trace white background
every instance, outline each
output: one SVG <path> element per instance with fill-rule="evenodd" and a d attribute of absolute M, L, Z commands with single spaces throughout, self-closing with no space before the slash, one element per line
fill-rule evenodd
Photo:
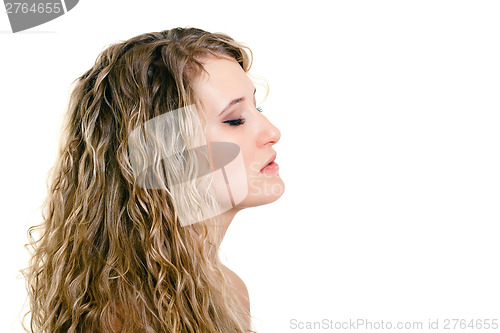
<path fill-rule="evenodd" d="M 278 202 L 240 212 L 234 219 L 222 246 L 224 260 L 245 282 L 249 290 L 252 310 L 259 332 L 311 332 L 290 327 L 292 318 L 302 322 L 323 320 L 422 321 L 425 328 L 429 319 L 481 319 L 500 318 L 500 203 L 500 2 L 494 1 L 194 1 L 112 1 L 83 0 L 66 15 L 25 32 L 11 34 L 6 13 L 0 13 L 0 122 L 2 191 L 0 200 L 2 269 L 0 277 L 0 332 L 21 332 L 20 313 L 26 296 L 19 270 L 26 266 L 28 257 L 24 248 L 27 227 L 40 221 L 38 208 L 45 197 L 47 172 L 54 162 L 61 117 L 65 110 L 71 82 L 87 70 L 107 45 L 146 32 L 190 26 L 214 32 L 223 32 L 250 46 L 256 56 L 252 72 L 266 77 L 271 91 L 263 112 L 281 130 L 281 141 L 274 146 L 287 191 Z"/>

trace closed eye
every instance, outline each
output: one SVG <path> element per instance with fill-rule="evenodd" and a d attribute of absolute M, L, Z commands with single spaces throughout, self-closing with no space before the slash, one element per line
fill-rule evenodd
<path fill-rule="evenodd" d="M 245 121 L 245 119 L 243 118 L 238 118 L 240 119 L 230 120 L 225 121 L 222 123 L 227 123 L 231 126 L 237 126 L 242 125 Z"/>

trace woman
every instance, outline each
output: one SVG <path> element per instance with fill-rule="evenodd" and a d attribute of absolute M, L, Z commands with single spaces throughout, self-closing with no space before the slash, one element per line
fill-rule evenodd
<path fill-rule="evenodd" d="M 58 159 L 51 173 L 49 193 L 44 205 L 43 224 L 29 229 L 34 254 L 26 273 L 31 307 L 31 331 L 39 332 L 251 332 L 248 292 L 242 280 L 219 261 L 217 250 L 227 228 L 237 212 L 244 208 L 270 203 L 278 199 L 284 191 L 284 184 L 279 176 L 273 146 L 280 138 L 280 133 L 256 107 L 255 88 L 247 73 L 251 65 L 251 50 L 224 34 L 210 33 L 196 28 L 178 28 L 160 32 L 144 34 L 110 46 L 101 53 L 94 66 L 78 79 L 71 96 Z"/>

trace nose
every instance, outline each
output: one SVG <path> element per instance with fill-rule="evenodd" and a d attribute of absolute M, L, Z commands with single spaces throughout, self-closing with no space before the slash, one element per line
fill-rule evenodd
<path fill-rule="evenodd" d="M 278 142 L 280 140 L 281 134 L 277 127 L 272 124 L 264 115 L 260 114 L 262 120 L 261 127 L 258 139 L 258 145 L 261 146 L 269 145 L 271 146 Z"/>

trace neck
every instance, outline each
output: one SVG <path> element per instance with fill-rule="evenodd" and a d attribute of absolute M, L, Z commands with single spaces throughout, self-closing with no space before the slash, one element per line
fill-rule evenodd
<path fill-rule="evenodd" d="M 228 228 L 237 212 L 242 210 L 237 208 L 233 208 L 221 214 L 217 218 L 219 223 L 206 223 L 209 230 L 213 236 L 212 242 L 216 249 L 218 249 L 223 240 L 224 237 Z"/>
<path fill-rule="evenodd" d="M 197 223 L 202 223 L 206 226 L 208 233 L 208 241 L 205 245 L 205 252 L 211 259 L 215 259 L 217 255 L 219 247 L 223 240 L 227 230 L 232 220 L 236 214 L 242 208 L 233 208 L 220 214 L 214 218 L 209 219 Z M 198 228 L 196 227 L 191 230 L 199 236 Z"/>

